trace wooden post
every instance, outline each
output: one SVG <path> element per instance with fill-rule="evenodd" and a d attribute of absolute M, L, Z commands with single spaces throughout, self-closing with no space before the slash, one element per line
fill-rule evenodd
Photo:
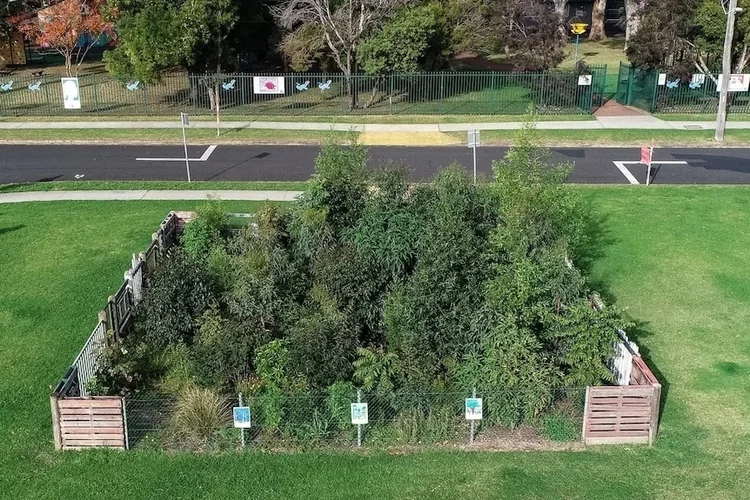
<path fill-rule="evenodd" d="M 649 446 L 653 445 L 653 441 L 654 441 L 658 431 L 660 403 L 661 385 L 659 384 L 652 384 L 653 392 L 651 398 L 651 410 L 649 434 Z"/>
<path fill-rule="evenodd" d="M 583 416 L 582 431 L 582 440 L 585 445 L 586 442 L 586 436 L 587 424 L 589 407 L 590 393 L 590 386 L 586 387 L 585 403 Z"/>
<path fill-rule="evenodd" d="M 54 443 L 56 451 L 62 449 L 59 411 L 58 402 L 58 397 L 54 394 L 50 396 L 50 402 L 52 418 L 52 424 Z"/>
<path fill-rule="evenodd" d="M 118 330 L 119 320 L 117 317 L 117 313 L 116 308 L 114 305 L 114 296 L 109 296 L 108 298 L 106 312 L 107 310 L 108 326 L 113 332 L 115 341 L 119 340 L 119 334 Z"/>

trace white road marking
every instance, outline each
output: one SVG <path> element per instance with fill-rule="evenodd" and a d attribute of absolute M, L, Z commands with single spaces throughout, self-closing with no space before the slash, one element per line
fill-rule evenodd
<path fill-rule="evenodd" d="M 210 145 L 204 152 L 200 158 L 190 158 L 189 161 L 192 162 L 203 162 L 207 161 L 217 147 L 217 145 Z M 186 158 L 182 157 L 183 158 L 136 158 L 136 161 L 153 161 L 168 162 L 173 161 L 184 162 Z"/>
<path fill-rule="evenodd" d="M 645 167 L 640 161 L 613 161 L 614 165 L 621 171 L 628 181 L 632 184 L 640 184 L 639 182 L 628 169 L 625 165 L 642 165 Z M 654 165 L 686 165 L 689 164 L 685 161 L 652 161 L 651 164 Z"/>
<path fill-rule="evenodd" d="M 614 164 L 622 173 L 631 184 L 640 184 L 639 182 L 625 166 L 626 162 L 618 161 L 613 161 Z"/>

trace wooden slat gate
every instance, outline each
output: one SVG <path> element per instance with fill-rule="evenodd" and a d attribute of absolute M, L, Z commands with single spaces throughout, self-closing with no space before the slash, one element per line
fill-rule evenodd
<path fill-rule="evenodd" d="M 655 439 L 658 427 L 661 386 L 640 356 L 634 356 L 630 383 L 634 385 L 620 386 L 592 386 L 587 388 L 583 429 L 583 439 L 586 444 L 643 443 L 651 445 Z"/>
<path fill-rule="evenodd" d="M 53 424 L 53 431 L 56 449 L 68 450 L 101 447 L 124 449 L 128 448 L 125 412 L 122 397 L 83 397 L 59 398 L 53 395 L 51 401 Z"/>

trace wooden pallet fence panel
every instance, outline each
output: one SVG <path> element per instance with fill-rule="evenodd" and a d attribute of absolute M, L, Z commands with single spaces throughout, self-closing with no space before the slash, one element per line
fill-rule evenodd
<path fill-rule="evenodd" d="M 55 430 L 56 448 L 66 450 L 99 447 L 126 449 L 125 422 L 122 397 L 83 397 L 74 398 L 55 399 L 53 410 L 53 422 Z M 58 419 L 54 423 L 55 414 Z"/>
<path fill-rule="evenodd" d="M 589 444 L 643 443 L 650 443 L 652 439 L 653 411 L 652 407 L 654 387 L 625 386 L 616 387 L 589 387 L 587 393 L 584 429 L 584 443 Z"/>

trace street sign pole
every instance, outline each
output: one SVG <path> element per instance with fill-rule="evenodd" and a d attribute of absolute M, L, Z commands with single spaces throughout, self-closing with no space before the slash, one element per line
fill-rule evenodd
<path fill-rule="evenodd" d="M 473 129 L 468 131 L 468 147 L 472 148 L 473 152 L 473 178 L 475 185 L 477 181 L 477 167 L 476 150 L 480 143 L 480 133 L 477 129 Z"/>
<path fill-rule="evenodd" d="M 189 117 L 187 113 L 180 113 L 182 128 L 183 139 L 185 158 L 188 182 L 191 182 L 191 178 L 190 171 L 188 153 L 186 139 L 186 128 L 189 124 Z"/>

